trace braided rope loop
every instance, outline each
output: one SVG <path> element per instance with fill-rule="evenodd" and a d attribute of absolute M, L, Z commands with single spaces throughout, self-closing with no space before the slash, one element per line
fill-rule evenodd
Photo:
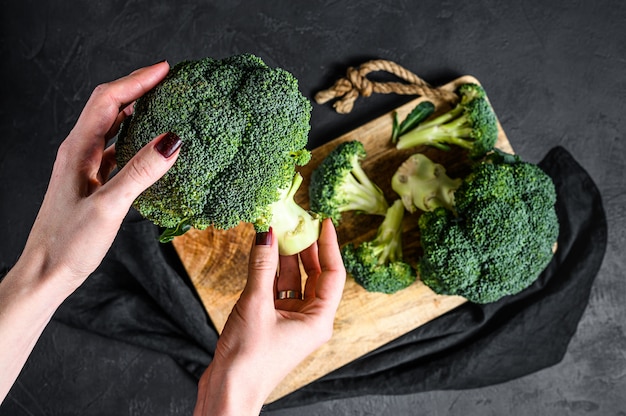
<path fill-rule="evenodd" d="M 317 104 L 323 104 L 337 98 L 333 106 L 338 113 L 345 114 L 352 112 L 354 103 L 359 96 L 368 97 L 373 93 L 409 95 L 416 95 L 441 99 L 455 102 L 458 98 L 454 92 L 433 87 L 425 81 L 412 72 L 394 62 L 386 60 L 374 60 L 363 63 L 359 68 L 349 67 L 346 72 L 346 76 L 336 81 L 333 86 L 328 89 L 320 91 L 314 97 Z M 368 73 L 382 71 L 395 75 L 405 82 L 374 82 L 367 78 Z"/>

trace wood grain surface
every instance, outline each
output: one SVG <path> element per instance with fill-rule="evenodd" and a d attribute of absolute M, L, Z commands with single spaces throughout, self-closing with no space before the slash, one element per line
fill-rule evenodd
<path fill-rule="evenodd" d="M 268 402 L 274 401 L 376 349 L 410 331 L 464 303 L 462 297 L 437 295 L 419 281 L 406 289 L 391 295 L 366 292 L 348 275 L 343 296 L 335 320 L 333 337 L 289 374 L 268 398 Z M 172 241 L 211 319 L 220 333 L 245 284 L 249 251 L 254 237 L 253 227 L 247 223 L 230 230 L 192 230 Z M 468 165 L 465 152 L 455 148 L 447 152 L 424 147 L 399 151 L 390 143 L 392 111 L 312 151 L 311 162 L 299 170 L 305 179 L 295 199 L 304 207 L 308 207 L 308 185 L 311 172 L 331 150 L 343 141 L 360 140 L 369 154 L 362 164 L 363 168 L 381 188 L 390 202 L 397 198 L 390 186 L 391 177 L 399 165 L 413 153 L 421 152 L 447 167 L 448 174 L 452 177 L 463 174 Z M 373 237 L 383 217 L 345 213 L 337 230 L 340 244 L 363 241 Z M 415 266 L 420 251 L 417 219 L 420 213 L 407 214 L 404 221 L 403 245 L 405 260 Z M 401 121 L 423 98 L 416 98 L 395 110 Z M 509 152 L 513 151 L 500 125 L 497 148 Z M 463 76 L 441 87 L 452 90 L 462 83 L 479 81 L 470 76 Z M 439 113 L 451 107 L 449 103 L 428 99 L 435 104 Z"/>

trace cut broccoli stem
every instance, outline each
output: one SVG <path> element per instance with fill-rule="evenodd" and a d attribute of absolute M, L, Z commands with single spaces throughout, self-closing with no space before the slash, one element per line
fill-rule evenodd
<path fill-rule="evenodd" d="M 347 203 L 338 210 L 341 211 L 358 211 L 376 215 L 385 215 L 388 205 L 386 200 L 380 189 L 376 184 L 372 182 L 362 168 L 359 163 L 355 163 L 352 170 L 352 175 L 347 175 L 343 187 L 343 191 L 350 196 Z"/>
<path fill-rule="evenodd" d="M 378 259 L 378 264 L 385 264 L 389 262 L 401 261 L 403 256 L 402 253 L 402 243 L 401 239 L 402 233 L 402 223 L 405 209 L 401 200 L 396 200 L 388 209 L 385 218 L 377 230 L 377 234 L 371 245 L 372 251 Z"/>
<path fill-rule="evenodd" d="M 272 229 L 272 231 L 277 237 L 280 255 L 292 255 L 300 252 L 310 246 L 318 239 L 320 231 L 321 221 L 318 215 L 311 213 L 303 208 L 295 202 L 294 198 L 303 180 L 302 176 L 298 173 L 296 173 L 290 186 L 280 192 L 280 197 L 277 201 L 270 205 L 271 219 L 269 225 Z"/>
<path fill-rule="evenodd" d="M 449 150 L 448 144 L 450 144 L 467 149 L 471 149 L 474 145 L 474 140 L 470 139 L 473 130 L 467 116 L 463 115 L 453 118 L 462 110 L 453 110 L 440 116 L 427 123 L 424 123 L 402 136 L 398 142 L 397 148 L 401 150 L 421 145 L 429 145 L 444 150 Z"/>
<path fill-rule="evenodd" d="M 463 181 L 459 178 L 453 179 L 446 174 L 445 166 L 434 162 L 421 153 L 416 153 L 410 157 L 398 168 L 391 181 L 392 188 L 400 197 L 406 209 L 412 213 L 417 209 L 424 211 L 431 211 L 438 207 L 443 207 L 450 210 L 454 210 L 454 193 Z"/>

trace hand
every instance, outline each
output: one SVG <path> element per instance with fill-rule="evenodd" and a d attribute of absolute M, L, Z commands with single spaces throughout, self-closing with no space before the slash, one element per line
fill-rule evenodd
<path fill-rule="evenodd" d="M 168 63 L 161 63 L 146 68 L 140 69 L 123 78 L 97 87 L 88 101 L 75 126 L 60 147 L 53 169 L 49 187 L 25 248 L 23 256 L 31 259 L 41 257 L 48 270 L 44 271 L 61 275 L 70 289 L 75 288 L 97 267 L 109 248 L 131 204 L 138 195 L 163 175 L 176 161 L 177 152 L 165 157 L 156 150 L 168 145 L 177 146 L 176 138 L 169 135 L 160 136 L 140 152 L 129 164 L 110 180 L 109 176 L 115 165 L 115 147 L 111 146 L 105 149 L 106 142 L 117 134 L 120 125 L 125 118 L 132 113 L 132 103 L 159 82 L 169 71 Z"/>
<path fill-rule="evenodd" d="M 257 236 L 257 240 L 250 253 L 249 272 L 247 283 L 226 324 L 219 339 L 214 359 L 201 378 L 199 384 L 198 400 L 194 415 L 233 414 L 239 415 L 258 414 L 264 401 L 283 378 L 305 358 L 330 338 L 332 334 L 334 317 L 341 298 L 345 281 L 345 273 L 333 225 L 330 220 L 324 220 L 318 242 L 299 254 L 307 276 L 303 299 L 276 299 L 277 290 L 300 290 L 302 284 L 297 256 L 279 257 L 276 238 L 270 234 Z M 277 267 L 280 271 L 277 277 Z"/>
<path fill-rule="evenodd" d="M 107 141 L 116 135 L 121 123 L 132 111 L 132 103 L 159 82 L 169 72 L 169 65 L 165 62 L 140 69 L 125 77 L 97 87 L 88 101 L 75 126 L 59 149 L 47 192 L 20 259 L 0 283 L 0 391 L 0 402 L 4 398 L 50 318 L 62 301 L 78 287 L 99 264 L 111 245 L 123 220 L 135 198 L 164 174 L 176 161 L 180 139 L 171 134 L 162 134 L 139 152 L 128 164 L 109 180 L 109 176 L 115 166 L 115 146 L 105 147 Z"/>

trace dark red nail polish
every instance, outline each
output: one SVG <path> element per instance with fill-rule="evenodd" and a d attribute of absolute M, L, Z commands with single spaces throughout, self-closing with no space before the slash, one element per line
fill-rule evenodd
<path fill-rule="evenodd" d="M 180 147 L 182 143 L 181 139 L 174 133 L 168 132 L 156 143 L 155 148 L 163 157 L 168 158 L 172 156 Z"/>
<path fill-rule="evenodd" d="M 268 232 L 260 232 L 256 234 L 255 245 L 271 245 L 272 239 L 272 229 L 270 228 Z"/>

